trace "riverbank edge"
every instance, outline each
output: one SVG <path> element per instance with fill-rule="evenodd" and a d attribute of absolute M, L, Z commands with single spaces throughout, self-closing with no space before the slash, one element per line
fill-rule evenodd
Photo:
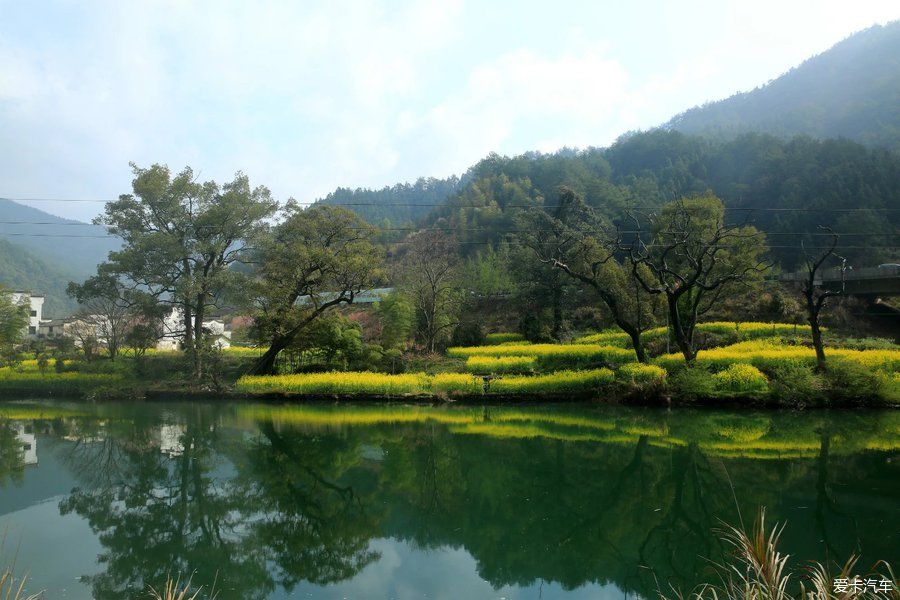
<path fill-rule="evenodd" d="M 695 407 L 793 410 L 847 408 L 864 409 L 899 409 L 900 405 L 876 397 L 852 400 L 842 399 L 826 399 L 804 403 L 788 403 L 764 396 L 721 396 L 680 398 L 661 393 L 631 393 L 602 396 L 597 392 L 507 394 L 497 393 L 459 394 L 442 395 L 428 394 L 320 394 L 272 393 L 249 394 L 230 390 L 164 389 L 147 388 L 122 390 L 121 394 L 107 389 L 99 394 L 84 390 L 37 390 L 33 389 L 5 389 L 0 392 L 0 401 L 45 399 L 74 400 L 93 402 L 119 402 L 123 401 L 170 402 L 196 401 L 201 402 L 276 403 L 280 404 L 331 403 L 400 404 L 429 406 L 522 405 L 600 404 L 654 407 Z"/>

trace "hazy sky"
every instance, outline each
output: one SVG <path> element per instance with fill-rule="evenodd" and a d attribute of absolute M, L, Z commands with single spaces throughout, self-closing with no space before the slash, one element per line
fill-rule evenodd
<path fill-rule="evenodd" d="M 857 30 L 900 17 L 898 0 L 741 1 L 533 2 L 529 0 L 445 0 L 438 2 L 174 2 L 31 2 L 0 0 L 0 197 L 111 198 L 130 189 L 129 163 L 165 163 L 176 170 L 189 163 L 205 179 L 225 180 L 241 169 L 257 184 L 266 184 L 278 198 L 311 201 L 338 186 L 377 187 L 426 175 L 443 176 L 461 172 L 489 152 L 514 153 L 570 146 L 607 145 L 625 131 L 653 126 L 694 105 L 758 86 Z M 100 211 L 101 204 L 34 204 L 63 216 L 86 219 Z"/>

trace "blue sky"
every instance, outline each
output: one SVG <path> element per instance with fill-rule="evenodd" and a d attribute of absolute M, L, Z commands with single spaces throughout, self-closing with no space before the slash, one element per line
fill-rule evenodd
<path fill-rule="evenodd" d="M 508 154 L 570 146 L 607 145 L 625 131 L 655 126 L 691 106 L 759 86 L 859 29 L 900 18 L 897 0 L 738 2 L 710 1 L 557 2 L 444 0 L 439 2 L 224 2 L 27 2 L 0 0 L 0 196 L 107 199 L 129 190 L 129 163 L 165 163 L 176 170 L 189 163 L 205 179 L 224 181 L 242 169 L 254 183 L 269 186 L 277 198 L 310 201 L 339 186 L 376 187 L 429 175 L 458 174 L 492 150 Z M 101 210 L 102 204 L 34 204 L 62 216 L 87 219 Z"/>

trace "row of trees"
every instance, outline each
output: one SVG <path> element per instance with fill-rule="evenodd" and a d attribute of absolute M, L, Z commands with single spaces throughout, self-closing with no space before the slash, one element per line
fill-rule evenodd
<path fill-rule="evenodd" d="M 174 308 L 182 320 L 179 330 L 196 379 L 203 379 L 209 342 L 202 325 L 212 312 L 228 310 L 253 317 L 252 338 L 266 349 L 251 371 L 257 374 L 274 373 L 278 356 L 286 350 L 306 347 L 305 338 L 314 335 L 316 323 L 333 308 L 352 303 L 360 292 L 389 281 L 398 291 L 378 306 L 383 349 L 397 348 L 414 335 L 429 353 L 448 342 L 477 343 L 485 310 L 501 305 L 521 317 L 515 325 L 533 339 L 560 339 L 567 314 L 580 310 L 595 318 L 606 318 L 629 335 L 638 361 L 649 360 L 642 333 L 667 321 L 675 344 L 689 364 L 697 354 L 696 323 L 727 301 L 758 286 L 769 267 L 765 235 L 747 223 L 726 221 L 724 204 L 710 193 L 665 204 L 655 211 L 625 210 L 617 220 L 587 204 L 571 189 L 563 188 L 554 206 L 522 191 L 508 231 L 498 243 L 458 239 L 462 230 L 443 218 L 396 243 L 378 244 L 378 231 L 348 209 L 318 204 L 306 209 L 292 201 L 279 208 L 265 187 L 251 188 L 247 177 L 239 173 L 229 184 L 199 183 L 190 168 L 174 175 L 164 166 L 134 167 L 133 192 L 108 205 L 98 221 L 125 242 L 91 278 L 68 289 L 88 313 L 103 315 L 110 353 L 113 357 L 127 335 L 159 336 L 154 324 Z M 512 182 L 496 181 L 500 193 L 508 192 Z M 548 314 L 548 325 L 535 327 Z"/>

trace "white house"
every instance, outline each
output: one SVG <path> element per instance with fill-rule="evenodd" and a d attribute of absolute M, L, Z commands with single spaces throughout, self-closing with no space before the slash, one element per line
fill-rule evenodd
<path fill-rule="evenodd" d="M 40 326 L 42 318 L 42 309 L 45 297 L 42 295 L 24 291 L 15 291 L 10 294 L 13 302 L 17 304 L 23 304 L 28 303 L 30 308 L 29 321 L 27 332 L 29 336 L 37 336 Z"/>
<path fill-rule="evenodd" d="M 91 337 L 101 344 L 107 344 L 110 336 L 111 326 L 110 320 L 102 315 L 86 315 L 79 318 L 56 319 L 46 320 L 40 323 L 37 336 L 49 338 L 66 337 L 74 339 L 76 346 L 80 347 L 85 339 Z"/>
<path fill-rule="evenodd" d="M 157 350 L 168 351 L 178 350 L 183 342 L 185 333 L 183 311 L 175 306 L 163 320 L 162 335 L 157 344 Z M 217 320 L 207 320 L 202 322 L 203 332 L 207 335 L 212 337 L 214 345 L 221 349 L 231 347 L 231 331 L 226 331 L 224 322 Z"/>

